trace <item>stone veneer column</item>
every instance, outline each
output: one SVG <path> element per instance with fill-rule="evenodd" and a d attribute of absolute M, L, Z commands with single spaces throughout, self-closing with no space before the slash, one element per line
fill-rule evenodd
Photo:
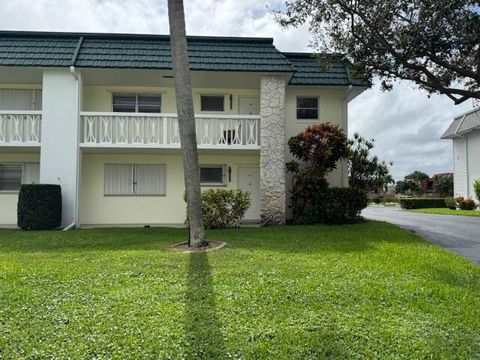
<path fill-rule="evenodd" d="M 285 79 L 274 76 L 261 76 L 260 114 L 261 118 L 260 123 L 261 157 L 260 155 L 260 188 L 261 210 L 261 221 L 262 225 L 267 225 L 284 224 L 286 220 L 286 197 L 285 174 Z"/>

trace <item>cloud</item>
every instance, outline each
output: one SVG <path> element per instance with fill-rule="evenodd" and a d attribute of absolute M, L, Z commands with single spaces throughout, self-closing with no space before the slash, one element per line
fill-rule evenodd
<path fill-rule="evenodd" d="M 382 92 L 378 85 L 368 90 L 352 101 L 349 107 L 349 129 L 350 135 L 357 132 L 367 137 L 376 139 L 374 153 L 386 161 L 393 161 L 392 174 L 397 179 L 401 179 L 409 173 L 415 170 L 421 170 L 431 175 L 437 173 L 453 171 L 452 147 L 451 140 L 440 140 L 441 135 L 452 120 L 454 116 L 470 109 L 473 105 L 468 101 L 461 105 L 455 106 L 447 97 L 435 95 L 428 98 L 426 92 L 413 87 L 411 83 L 404 81 L 398 81 L 391 92 Z"/>
<path fill-rule="evenodd" d="M 357 131 L 365 136 L 376 138 L 375 153 L 381 158 L 395 163 L 392 169 L 394 177 L 398 179 L 417 168 L 430 174 L 452 170 L 451 142 L 447 140 L 438 140 L 441 134 L 455 114 L 461 113 L 472 106 L 468 101 L 460 106 L 454 106 L 451 101 L 444 97 L 438 96 L 427 97 L 425 93 L 414 88 L 408 82 L 398 82 L 392 92 L 383 93 L 377 86 L 365 92 L 352 102 L 349 108 L 350 132 Z M 167 1 L 155 0 L 0 0 L 0 30 L 29 30 L 150 33 L 163 34 L 168 33 Z M 282 6 L 283 1 L 279 0 L 260 1 L 256 0 L 185 0 L 187 34 L 193 35 L 219 35 L 273 37 L 275 45 L 282 51 L 310 51 L 309 46 L 311 39 L 306 26 L 295 29 L 282 29 L 275 21 L 271 10 Z"/>

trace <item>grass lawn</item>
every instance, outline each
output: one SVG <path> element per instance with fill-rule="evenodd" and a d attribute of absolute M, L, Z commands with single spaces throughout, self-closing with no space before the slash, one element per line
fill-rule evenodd
<path fill-rule="evenodd" d="M 480 211 L 478 210 L 453 210 L 446 208 L 429 208 L 425 209 L 421 209 L 409 210 L 414 212 L 431 214 L 450 215 L 473 216 L 480 216 Z"/>
<path fill-rule="evenodd" d="M 220 250 L 202 254 L 186 254 L 169 252 L 167 246 L 185 240 L 185 229 L 97 229 L 66 232 L 24 232 L 0 229 L 0 359 L 80 358 L 84 359 L 131 358 L 143 359 L 214 358 L 276 359 L 367 358 L 397 359 L 404 358 L 467 359 L 480 358 L 480 267 L 424 241 L 415 235 L 389 224 L 369 221 L 357 225 L 250 228 L 207 232 L 210 239 L 228 241 L 228 246 Z"/>

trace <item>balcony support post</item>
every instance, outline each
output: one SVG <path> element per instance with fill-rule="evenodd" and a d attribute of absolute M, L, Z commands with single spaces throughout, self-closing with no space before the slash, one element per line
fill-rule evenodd
<path fill-rule="evenodd" d="M 40 178 L 41 183 L 58 184 L 62 187 L 62 227 L 68 226 L 73 223 L 78 224 L 80 169 L 81 163 L 79 145 L 80 123 L 79 119 L 81 106 L 82 82 L 81 73 L 76 72 L 74 77 L 68 69 L 43 70 L 43 85 L 42 108 L 43 113 L 41 129 L 42 137 L 41 145 Z"/>

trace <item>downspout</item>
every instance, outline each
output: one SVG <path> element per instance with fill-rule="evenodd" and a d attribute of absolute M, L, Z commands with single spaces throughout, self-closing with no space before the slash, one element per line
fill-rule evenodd
<path fill-rule="evenodd" d="M 67 226 L 66 227 L 62 229 L 62 231 L 66 231 L 70 230 L 74 228 L 76 224 L 77 223 L 73 222 Z"/>
<path fill-rule="evenodd" d="M 348 87 L 342 100 L 342 128 L 343 128 L 346 135 L 348 138 L 348 98 L 353 90 L 353 86 L 350 84 Z M 341 172 L 341 185 L 347 187 L 348 185 L 348 162 L 346 165 L 344 160 L 342 160 L 343 164 L 343 168 Z"/>
<path fill-rule="evenodd" d="M 79 139 L 78 140 L 79 129 L 77 129 L 77 136 L 76 153 L 77 159 L 76 184 L 75 186 L 76 190 L 75 198 L 74 217 L 74 221 L 63 229 L 63 231 L 67 231 L 75 228 L 78 216 L 79 189 L 80 165 L 80 157 L 78 145 Z M 78 90 L 77 99 L 77 112 L 79 115 L 80 109 L 80 103 L 81 103 L 78 99 L 80 98 L 79 79 L 79 75 L 75 69 L 75 65 L 81 46 L 83 42 L 83 35 L 79 39 L 71 60 L 69 70 L 72 75 L 77 83 L 77 92 Z M 81 126 L 79 117 L 77 120 L 77 127 Z"/>
<path fill-rule="evenodd" d="M 84 39 L 83 36 L 81 36 L 78 41 L 71 59 L 70 64 L 70 71 L 75 79 L 76 80 L 78 81 L 79 77 L 78 74 L 75 69 L 75 65 Z"/>
<path fill-rule="evenodd" d="M 79 77 L 77 72 L 76 71 L 75 66 L 71 65 L 73 66 L 70 66 L 70 73 L 73 75 L 74 79 L 78 81 Z"/>

